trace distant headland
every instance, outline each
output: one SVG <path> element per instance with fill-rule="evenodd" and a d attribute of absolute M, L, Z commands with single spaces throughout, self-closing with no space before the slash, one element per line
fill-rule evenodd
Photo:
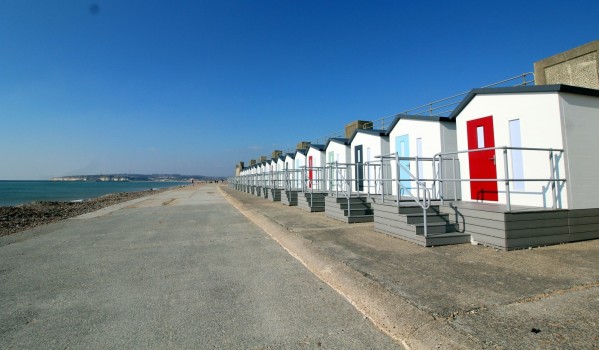
<path fill-rule="evenodd" d="M 214 176 L 194 175 L 166 174 L 153 174 L 149 175 L 139 174 L 103 174 L 99 175 L 77 175 L 57 177 L 53 177 L 48 180 L 53 181 L 70 181 L 93 182 L 116 182 L 139 181 L 150 181 L 173 182 L 182 182 L 194 180 L 197 181 L 217 181 L 224 180 L 225 177 Z"/>

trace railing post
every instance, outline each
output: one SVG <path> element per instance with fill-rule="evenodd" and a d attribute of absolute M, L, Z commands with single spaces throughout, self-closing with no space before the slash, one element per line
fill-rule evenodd
<path fill-rule="evenodd" d="M 508 212 L 511 211 L 511 206 L 510 189 L 509 182 L 510 184 L 509 177 L 508 161 L 507 152 L 507 147 L 504 146 L 503 149 L 504 166 L 505 170 L 504 172 L 505 174 L 505 182 L 506 196 L 506 200 L 507 208 Z"/>
<path fill-rule="evenodd" d="M 335 164 L 335 196 L 338 197 L 338 192 L 339 184 L 338 179 L 339 181 L 339 174 L 338 161 L 336 161 Z"/>
<path fill-rule="evenodd" d="M 384 203 L 385 193 L 385 180 L 383 168 L 384 166 L 384 155 L 381 155 L 381 165 L 380 169 L 381 187 L 381 197 L 382 203 Z"/>
<path fill-rule="evenodd" d="M 454 181 L 453 180 L 454 194 L 454 201 L 457 201 L 457 172 L 456 170 L 459 164 L 459 158 L 457 159 L 458 165 L 456 165 L 456 158 L 452 156 L 453 177 Z M 460 182 L 460 186 L 461 188 L 461 184 Z"/>
<path fill-rule="evenodd" d="M 428 233 L 427 217 L 427 209 L 423 208 L 423 219 L 424 237 L 426 238 Z"/>
<path fill-rule="evenodd" d="M 555 178 L 555 169 L 556 167 L 554 163 L 554 158 L 553 149 L 550 149 L 549 153 L 550 167 L 551 175 L 550 173 L 550 178 L 552 189 L 552 191 L 553 209 L 557 209 L 557 192 L 556 194 L 557 187 L 556 189 L 557 185 Z"/>
<path fill-rule="evenodd" d="M 349 184 L 349 188 L 348 203 L 348 217 L 352 216 L 351 215 L 351 202 L 352 186 L 353 185 Z M 349 166 L 350 165 L 346 165 L 346 177 L 347 179 L 348 170 L 347 170 Z M 357 168 L 357 165 L 356 166 Z"/>
<path fill-rule="evenodd" d="M 400 202 L 401 198 L 400 189 L 399 175 L 400 171 L 399 165 L 398 154 L 399 153 L 395 152 L 396 172 L 396 177 L 395 182 L 397 194 L 397 205 L 398 209 L 400 206 Z"/>
<path fill-rule="evenodd" d="M 417 155 L 416 154 L 415 160 L 416 164 L 416 176 L 417 182 L 416 180 L 417 190 L 417 198 L 419 201 L 420 197 L 420 183 L 419 164 L 419 159 Z"/>

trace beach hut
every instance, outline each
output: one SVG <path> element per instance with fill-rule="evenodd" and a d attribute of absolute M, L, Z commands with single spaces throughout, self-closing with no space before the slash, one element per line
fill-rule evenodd
<path fill-rule="evenodd" d="M 307 161 L 306 172 L 304 176 L 306 180 L 306 186 L 310 189 L 320 191 L 324 191 L 326 188 L 326 179 L 325 168 L 326 164 L 325 145 L 319 144 L 311 144 L 307 151 L 306 157 Z"/>
<path fill-rule="evenodd" d="M 261 184 L 263 189 L 262 193 L 262 197 L 267 198 L 268 198 L 268 194 L 270 187 L 269 181 L 270 177 L 271 165 L 272 160 L 270 159 L 266 159 L 261 162 L 262 166 L 262 177 Z"/>
<path fill-rule="evenodd" d="M 297 149 L 295 153 L 295 169 L 297 169 L 301 171 L 306 165 L 306 156 L 307 150 L 305 149 Z M 300 174 L 299 178 L 296 179 L 296 185 L 294 185 L 298 188 L 302 188 L 302 175 Z"/>
<path fill-rule="evenodd" d="M 286 188 L 295 188 L 295 180 L 297 179 L 295 159 L 295 152 L 293 153 L 286 153 L 284 157 L 284 167 L 283 171 L 284 171 L 283 177 L 285 181 L 284 186 Z"/>
<path fill-rule="evenodd" d="M 364 129 L 356 129 L 353 133 L 348 142 L 350 146 L 350 163 L 353 164 L 353 173 L 354 179 L 353 186 L 353 190 L 359 192 L 377 193 L 383 190 L 383 186 L 378 186 L 381 184 L 374 181 L 384 170 L 375 164 L 375 156 L 386 155 L 390 154 L 390 149 L 389 138 L 386 133 L 386 130 Z"/>
<path fill-rule="evenodd" d="M 373 211 L 367 197 L 362 195 L 367 192 L 375 192 L 375 186 L 370 187 L 369 176 L 375 177 L 374 171 L 370 170 L 367 162 L 377 155 L 389 153 L 389 142 L 384 130 L 360 129 L 355 129 L 349 139 L 329 139 L 325 148 L 325 153 L 328 157 L 327 164 L 332 171 L 329 182 L 329 194 L 325 199 L 325 216 L 349 223 L 366 222 L 373 222 Z"/>
<path fill-rule="evenodd" d="M 330 192 L 336 192 L 342 190 L 341 185 L 338 180 L 341 177 L 351 180 L 351 171 L 347 173 L 339 174 L 345 165 L 351 162 L 349 142 L 348 144 L 349 139 L 345 138 L 329 138 L 325 145 L 326 163 L 328 184 L 327 187 Z"/>
<path fill-rule="evenodd" d="M 560 85 L 546 85 L 473 90 L 451 115 L 457 126 L 458 149 L 469 151 L 460 155 L 460 170 L 464 179 L 487 179 L 491 181 L 472 181 L 462 183 L 463 201 L 487 202 L 548 208 L 582 209 L 599 207 L 599 191 L 593 171 L 599 168 L 593 151 L 599 144 L 595 131 L 599 126 L 599 90 Z M 565 179 L 556 187 L 555 202 L 552 192 L 552 179 Z M 505 186 L 508 179 L 509 186 Z"/>
<path fill-rule="evenodd" d="M 301 175 L 299 170 L 295 168 L 295 153 L 287 153 L 284 157 L 284 167 L 282 175 L 283 181 L 282 185 L 283 187 L 281 193 L 281 203 L 287 205 L 292 206 L 297 205 L 297 193 L 301 190 L 298 186 L 298 180 Z"/>
<path fill-rule="evenodd" d="M 404 196 L 406 191 L 416 196 L 415 182 L 409 179 L 416 178 L 423 182 L 426 187 L 432 186 L 434 182 L 433 158 L 437 153 L 452 152 L 457 151 L 456 129 L 454 120 L 447 117 L 438 117 L 411 115 L 397 115 L 387 130 L 390 144 L 391 157 L 385 157 L 385 161 L 391 164 L 391 178 L 400 180 L 399 192 Z M 453 171 L 456 166 L 450 162 L 445 162 L 442 167 L 447 174 L 455 175 Z M 453 189 L 458 187 L 446 186 L 445 191 L 450 191 L 444 196 L 454 198 L 460 198 L 454 194 Z M 392 195 L 397 195 L 398 190 L 396 182 L 391 182 Z M 394 154 L 397 154 L 399 166 L 396 162 Z"/>
<path fill-rule="evenodd" d="M 284 177 L 283 172 L 285 164 L 285 158 L 280 151 L 274 151 L 273 156 L 271 160 L 269 174 L 269 188 L 268 199 L 272 201 L 280 201 L 281 193 L 280 193 L 283 186 L 283 181 Z"/>
<path fill-rule="evenodd" d="M 450 116 L 456 123 L 457 144 L 461 179 L 462 202 L 455 202 L 456 210 L 465 223 L 464 230 L 473 234 L 473 241 L 507 249 L 564 242 L 599 237 L 599 189 L 595 175 L 599 169 L 595 150 L 599 149 L 599 137 L 595 134 L 599 127 L 599 90 L 561 85 L 543 85 L 504 88 L 473 89 Z"/>

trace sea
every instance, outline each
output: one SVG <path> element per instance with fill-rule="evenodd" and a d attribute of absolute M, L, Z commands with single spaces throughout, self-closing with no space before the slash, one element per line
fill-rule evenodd
<path fill-rule="evenodd" d="M 189 182 L 145 182 L 141 181 L 137 182 L 92 182 L 68 181 L 12 181 L 0 180 L 0 206 L 12 206 L 37 201 L 73 201 L 82 200 L 99 197 L 111 193 L 143 191 L 143 190 L 167 188 L 185 185 L 189 185 Z"/>

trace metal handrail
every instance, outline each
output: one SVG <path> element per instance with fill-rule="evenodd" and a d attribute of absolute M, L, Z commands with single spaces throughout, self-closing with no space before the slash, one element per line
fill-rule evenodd
<path fill-rule="evenodd" d="M 335 162 L 335 173 L 336 177 L 335 181 L 336 197 L 338 197 L 339 189 L 339 183 L 342 183 L 347 187 L 347 191 L 342 188 L 342 194 L 347 198 L 348 208 L 348 214 L 351 215 L 351 204 L 352 186 L 351 181 L 353 180 L 348 180 L 341 172 L 342 168 L 339 167 L 339 165 L 345 165 L 345 169 L 346 175 L 348 172 L 348 167 L 354 164 L 350 163 L 341 163 Z M 341 177 L 342 182 L 340 181 L 339 177 Z M 331 162 L 327 164 L 332 164 Z M 332 186 L 331 189 L 332 192 Z"/>
<path fill-rule="evenodd" d="M 327 167 L 303 166 L 299 168 L 301 168 L 301 189 L 303 193 L 310 193 L 310 207 L 314 206 L 313 205 L 314 191 L 315 188 L 319 188 L 320 191 L 326 191 L 326 181 L 324 178 L 326 175 L 326 171 Z M 316 177 L 311 179 L 307 173 L 310 171 L 316 172 Z"/>
<path fill-rule="evenodd" d="M 411 108 L 395 114 L 386 116 L 375 120 L 362 126 L 365 128 L 373 128 L 385 130 L 393 121 L 398 114 L 426 114 L 432 117 L 448 115 L 455 109 L 453 108 L 442 111 L 439 111 L 448 107 L 457 106 L 470 91 L 465 91 L 451 96 L 426 103 L 416 107 Z M 521 86 L 534 85 L 534 72 L 524 72 L 524 73 L 493 83 L 479 87 L 482 88 L 489 88 L 522 79 L 521 82 L 517 84 L 511 84 L 507 86 Z M 345 134 L 342 132 L 334 132 L 326 136 L 316 139 L 315 142 L 318 143 L 326 142 L 327 139 L 333 137 L 340 137 Z M 437 105 L 440 103 L 453 100 L 453 102 Z"/>
<path fill-rule="evenodd" d="M 553 209 L 557 209 L 557 189 L 560 183 L 566 182 L 566 178 L 557 178 L 555 175 L 556 168 L 555 157 L 555 153 L 564 153 L 563 149 L 544 148 L 532 147 L 519 147 L 501 146 L 499 147 L 489 147 L 477 149 L 449 152 L 442 152 L 438 153 L 433 156 L 433 173 L 436 178 L 435 181 L 439 183 L 439 195 L 442 205 L 445 201 L 443 190 L 444 182 L 453 182 L 455 189 L 455 184 L 459 182 L 504 182 L 506 197 L 506 202 L 507 210 L 511 212 L 511 197 L 510 182 L 531 182 L 548 181 L 551 185 L 552 191 Z M 503 150 L 504 170 L 504 178 L 490 179 L 470 179 L 456 178 L 455 173 L 455 163 L 454 166 L 454 179 L 447 179 L 442 176 L 441 162 L 443 158 L 448 155 L 455 155 L 486 151 L 495 150 Z M 549 162 L 550 178 L 526 178 L 520 179 L 514 178 L 510 178 L 509 173 L 508 154 L 508 150 L 532 151 L 549 152 Z M 454 196 L 458 193 L 454 191 Z"/>

